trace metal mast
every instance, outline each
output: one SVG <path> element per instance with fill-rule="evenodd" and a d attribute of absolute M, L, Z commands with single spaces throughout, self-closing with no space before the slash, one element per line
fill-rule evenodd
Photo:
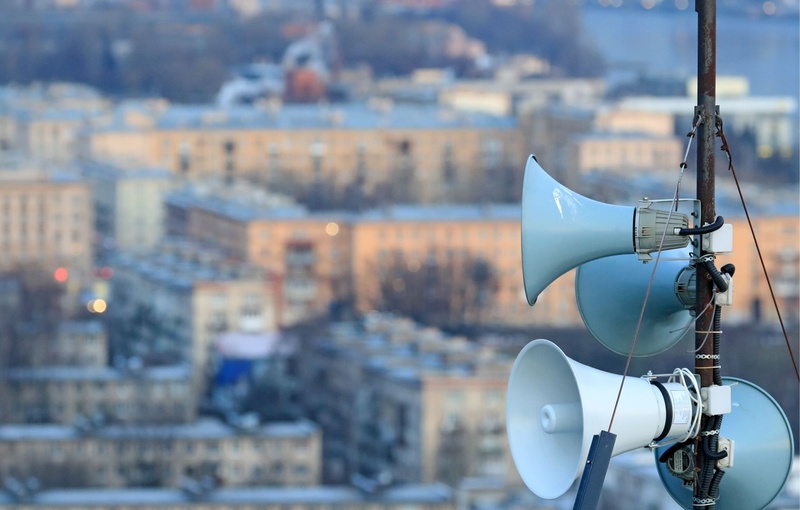
<path fill-rule="evenodd" d="M 716 219 L 715 202 L 715 165 L 714 150 L 717 114 L 716 95 L 716 0 L 696 0 L 696 10 L 698 17 L 698 50 L 697 71 L 698 77 L 697 100 L 695 119 L 699 119 L 697 146 L 697 198 L 700 203 L 701 212 L 700 225 L 711 223 Z M 713 300 L 713 283 L 708 272 L 703 264 L 697 264 L 696 291 L 696 301 L 695 310 L 697 315 L 695 341 L 696 356 L 695 363 L 695 372 L 699 374 L 701 387 L 705 388 L 713 384 L 713 368 L 718 362 L 714 357 L 713 326 L 714 306 L 705 306 Z M 697 474 L 706 463 L 715 461 L 704 458 L 701 435 L 695 441 L 695 470 Z M 697 505 L 696 502 L 707 497 L 701 490 L 700 483 L 695 483 L 693 488 L 694 492 L 694 509 L 709 509 L 708 505 Z M 706 422 L 712 417 L 702 416 L 701 430 L 705 430 Z M 701 245 L 701 256 L 705 255 Z"/>

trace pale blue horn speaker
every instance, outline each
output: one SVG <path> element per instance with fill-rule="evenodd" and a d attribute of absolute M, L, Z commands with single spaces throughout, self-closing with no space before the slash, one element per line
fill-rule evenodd
<path fill-rule="evenodd" d="M 635 255 L 621 255 L 602 258 L 580 265 L 576 271 L 575 289 L 578 308 L 586 327 L 598 341 L 611 350 L 622 355 L 628 356 L 635 336 L 636 344 L 632 355 L 640 357 L 655 355 L 668 349 L 689 336 L 694 337 L 692 308 L 695 302 L 692 282 L 695 275 L 695 269 L 689 265 L 689 250 L 682 249 L 662 252 L 657 266 L 654 261 L 644 265 Z M 646 295 L 648 300 L 642 313 Z M 647 293 L 652 277 L 652 286 Z"/>
<path fill-rule="evenodd" d="M 541 292 L 558 277 L 583 263 L 603 257 L 637 252 L 642 258 L 650 258 L 647 254 L 660 249 L 673 249 L 687 246 L 689 238 L 675 233 L 677 229 L 689 227 L 688 215 L 656 209 L 648 202 L 635 207 L 607 204 L 592 200 L 570 190 L 557 182 L 542 169 L 535 157 L 531 154 L 526 165 L 523 184 L 521 226 L 522 264 L 525 293 L 529 304 L 533 305 Z"/>
<path fill-rule="evenodd" d="M 731 385 L 732 409 L 730 413 L 723 415 L 719 436 L 733 440 L 733 466 L 726 468 L 719 487 L 719 495 L 715 506 L 715 510 L 760 510 L 768 506 L 779 494 L 786 482 L 791 471 L 794 448 L 793 438 L 789 422 L 777 402 L 761 388 L 747 381 L 732 377 L 723 377 L 723 384 Z M 668 446 L 655 449 L 656 463 L 659 475 L 665 487 L 674 500 L 685 509 L 693 509 L 693 493 L 691 487 L 685 488 L 681 480 L 670 473 L 665 465 L 657 460 Z"/>
<path fill-rule="evenodd" d="M 526 345 L 519 353 L 510 372 L 506 397 L 506 430 L 511 454 L 519 475 L 530 490 L 540 498 L 555 499 L 565 494 L 585 470 L 593 436 L 609 426 L 611 415 L 615 414 L 613 433 L 617 435 L 611 456 L 648 446 L 659 436 L 670 438 L 683 437 L 689 430 L 692 416 L 697 410 L 686 387 L 677 383 L 664 382 L 663 391 L 644 378 L 618 375 L 598 370 L 572 360 L 555 344 L 545 339 L 537 339 Z M 619 394 L 623 381 L 625 390 Z M 672 419 L 681 415 L 687 419 Z"/>

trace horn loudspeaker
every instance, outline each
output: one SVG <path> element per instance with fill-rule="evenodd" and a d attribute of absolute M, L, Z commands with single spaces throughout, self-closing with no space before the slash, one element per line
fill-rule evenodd
<path fill-rule="evenodd" d="M 568 358 L 557 346 L 548 340 L 538 339 L 527 344 L 518 355 L 512 368 L 508 384 L 506 407 L 506 424 L 511 453 L 517 469 L 527 487 L 540 498 L 553 499 L 563 495 L 583 472 L 593 436 L 608 427 L 623 377 L 591 368 Z M 617 435 L 612 456 L 651 444 L 651 441 L 684 436 L 689 430 L 695 410 L 687 388 L 677 383 L 654 384 L 643 378 L 627 377 L 616 412 L 611 432 Z"/>

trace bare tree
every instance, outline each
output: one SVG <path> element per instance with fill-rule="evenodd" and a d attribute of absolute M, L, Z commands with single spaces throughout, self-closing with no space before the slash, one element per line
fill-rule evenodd
<path fill-rule="evenodd" d="M 480 258 L 467 255 L 449 257 L 447 261 L 439 263 L 432 257 L 422 264 L 407 259 L 402 252 L 393 252 L 388 261 L 378 267 L 379 291 L 375 308 L 385 311 L 394 311 L 411 318 L 421 323 L 438 326 L 475 325 L 481 324 L 486 316 L 485 311 L 492 306 L 497 289 L 497 275 L 490 263 Z"/>

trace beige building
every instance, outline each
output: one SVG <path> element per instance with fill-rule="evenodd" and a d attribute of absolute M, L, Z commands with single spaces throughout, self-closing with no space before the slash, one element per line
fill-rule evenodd
<path fill-rule="evenodd" d="M 164 199 L 167 194 L 174 187 L 172 174 L 164 170 L 138 168 L 124 171 L 112 165 L 93 162 L 83 162 L 81 166 L 82 174 L 92 185 L 96 221 L 95 227 L 104 244 L 115 249 L 126 251 L 147 250 L 159 243 L 164 233 L 165 214 Z"/>
<path fill-rule="evenodd" d="M 797 149 L 797 125 L 794 119 L 798 110 L 797 98 L 789 96 L 767 97 L 738 96 L 725 98 L 720 103 L 720 114 L 724 121 L 724 131 L 728 134 L 750 131 L 754 137 L 759 157 L 767 157 L 774 154 L 789 158 Z M 683 97 L 630 97 L 620 100 L 616 106 L 620 111 L 629 111 L 632 115 L 643 114 L 666 114 L 675 117 L 679 135 L 691 129 L 696 96 L 688 94 Z"/>
<path fill-rule="evenodd" d="M 582 135 L 571 138 L 568 163 L 569 171 L 578 173 L 601 172 L 622 177 L 634 175 L 638 176 L 647 174 L 654 175 L 675 170 L 683 159 L 685 145 L 675 136 L 657 136 L 645 134 L 625 133 L 611 133 L 605 132 Z"/>
<path fill-rule="evenodd" d="M 512 464 L 505 435 L 505 391 L 512 360 L 458 337 L 450 337 L 436 330 L 420 328 L 409 320 L 374 314 L 366 317 L 362 325 L 340 324 L 332 328 L 327 337 L 317 339 L 303 348 L 304 358 L 300 371 L 303 384 L 315 390 L 304 393 L 304 405 L 324 430 L 324 478 L 332 482 L 346 480 L 353 476 L 376 481 L 390 479 L 396 483 L 430 483 L 437 480 L 455 484 L 464 477 L 490 477 L 517 484 L 518 476 Z"/>
<path fill-rule="evenodd" d="M 301 208 L 267 208 L 249 207 L 227 201 L 202 200 L 174 195 L 168 199 L 168 217 L 173 233 L 217 246 L 237 260 L 246 261 L 265 268 L 282 281 L 282 324 L 291 324 L 302 318 L 326 312 L 332 302 L 354 298 L 359 311 L 367 311 L 378 305 L 378 275 L 398 252 L 411 264 L 420 267 L 427 261 L 439 264 L 457 264 L 468 259 L 483 259 L 493 267 L 498 283 L 492 304 L 482 308 L 480 322 L 492 323 L 528 324 L 527 305 L 523 296 L 519 234 L 519 207 L 514 205 L 392 206 L 356 213 L 347 213 L 338 211 L 311 213 Z M 551 319 L 567 323 L 574 318 Z"/>
<path fill-rule="evenodd" d="M 66 366 L 89 367 L 102 367 L 107 365 L 109 360 L 108 342 L 107 333 L 101 321 L 68 321 L 60 323 L 53 343 L 48 346 L 47 358 L 35 364 L 39 366 Z"/>
<path fill-rule="evenodd" d="M 800 219 L 797 214 L 765 217 L 751 213 L 753 227 L 780 313 L 784 322 L 797 324 L 800 312 Z M 777 315 L 767 280 L 746 218 L 726 218 L 726 222 L 731 223 L 734 229 L 733 249 L 732 253 L 718 256 L 717 266 L 732 262 L 736 268 L 734 278 L 733 305 L 723 309 L 723 319 L 735 322 L 758 321 L 777 324 Z"/>
<path fill-rule="evenodd" d="M 184 366 L 120 369 L 105 367 L 53 366 L 33 369 L 5 369 L 0 377 L 0 423 L 55 423 L 65 425 L 86 421 L 98 420 L 102 423 L 133 424 L 187 423 L 196 418 L 196 407 L 192 401 L 190 371 Z"/>
<path fill-rule="evenodd" d="M 223 201 L 180 200 L 173 195 L 168 205 L 174 233 L 219 246 L 234 258 L 265 267 L 283 281 L 283 324 L 290 324 L 303 317 L 325 312 L 330 303 L 352 294 L 359 310 L 366 311 L 379 306 L 379 273 L 400 254 L 411 270 L 423 267 L 426 262 L 435 261 L 439 264 L 456 264 L 468 258 L 480 258 L 491 264 L 497 278 L 492 302 L 481 309 L 480 322 L 519 325 L 574 326 L 583 324 L 575 303 L 573 270 L 562 276 L 545 289 L 534 307 L 529 307 L 524 296 L 521 262 L 519 205 L 389 206 L 357 213 L 327 212 L 310 213 L 300 208 L 261 209 Z M 735 253 L 720 255 L 718 268 L 728 261 L 746 267 L 737 273 L 734 303 L 726 313 L 743 321 L 757 319 L 772 320 L 771 302 L 753 246 L 747 225 L 742 218 L 726 217 L 726 221 L 734 225 Z M 755 218 L 768 271 L 780 279 L 778 291 L 784 293 L 786 314 L 792 314 L 796 286 L 798 223 L 793 216 L 777 216 L 771 213 Z"/>
<path fill-rule="evenodd" d="M 609 104 L 597 109 L 595 114 L 594 127 L 598 132 L 615 133 L 635 133 L 641 135 L 649 135 L 657 137 L 671 137 L 675 135 L 676 129 L 674 116 L 666 112 L 633 111 L 619 107 L 615 104 Z"/>
<path fill-rule="evenodd" d="M 35 476 L 44 487 L 180 487 L 183 477 L 211 477 L 217 485 L 227 487 L 265 485 L 311 487 L 320 484 L 321 433 L 317 426 L 308 421 L 277 423 L 237 428 L 215 420 L 205 419 L 179 425 L 113 425 L 95 428 L 58 425 L 0 426 L 0 478 L 14 477 L 23 480 Z"/>
<path fill-rule="evenodd" d="M 441 265 L 458 265 L 467 259 L 481 259 L 490 264 L 497 279 L 493 297 L 486 306 L 481 307 L 481 316 L 471 318 L 475 322 L 515 324 L 529 324 L 528 309 L 522 290 L 522 282 L 519 216 L 520 210 L 518 205 L 477 205 L 443 206 L 392 206 L 366 211 L 354 218 L 352 244 L 353 285 L 359 310 L 366 311 L 377 306 L 380 302 L 378 277 L 397 254 L 407 263 L 409 271 L 420 270 L 428 261 Z"/>
<path fill-rule="evenodd" d="M 0 151 L 7 150 L 20 151 L 39 163 L 48 164 L 65 164 L 74 162 L 79 155 L 82 132 L 98 119 L 110 112 L 112 103 L 89 86 L 67 83 L 52 83 L 50 84 L 37 84 L 25 87 L 8 86 L 0 88 Z"/>
<path fill-rule="evenodd" d="M 382 186 L 398 194 L 398 187 L 407 187 L 406 193 L 423 202 L 469 198 L 478 186 L 495 185 L 490 172 L 509 165 L 516 167 L 526 154 L 514 118 L 423 106 L 402 105 L 383 100 L 367 104 L 349 104 L 332 106 L 267 104 L 261 107 L 215 109 L 211 107 L 172 106 L 121 106 L 113 122 L 95 130 L 89 135 L 88 150 L 94 158 L 111 161 L 123 166 L 162 167 L 187 178 L 201 178 L 216 175 L 229 181 L 238 176 L 246 176 L 279 188 L 320 182 L 339 189 L 358 182 L 368 194 Z"/>
<path fill-rule="evenodd" d="M 229 262 L 215 252 L 190 243 L 173 242 L 161 244 L 158 252 L 136 254 L 118 253 L 113 262 L 114 273 L 108 314 L 125 326 L 125 355 L 146 360 L 154 356 L 169 359 L 176 363 L 187 362 L 191 365 L 195 393 L 191 401 L 201 393 L 210 374 L 212 343 L 220 333 L 231 331 L 248 333 L 273 332 L 280 323 L 280 305 L 277 299 L 278 284 L 269 273 L 258 267 Z"/>
<path fill-rule="evenodd" d="M 326 213 L 311 213 L 302 207 L 283 202 L 247 203 L 234 197 L 204 197 L 193 194 L 174 194 L 167 199 L 167 229 L 170 234 L 186 237 L 217 248 L 233 259 L 250 263 L 263 268 L 276 278 L 276 289 L 280 294 L 280 325 L 291 325 L 305 318 L 326 312 L 330 303 L 349 298 L 351 291 L 351 244 L 352 228 L 349 213 L 338 211 Z"/>
<path fill-rule="evenodd" d="M 211 510 L 284 510 L 290 507 L 295 510 L 328 510 L 333 507 L 350 510 L 453 510 L 457 508 L 456 495 L 452 489 L 442 484 L 420 485 L 391 487 L 376 493 L 368 493 L 352 487 L 338 486 L 291 487 L 262 486 L 258 487 L 211 488 L 192 491 L 188 482 L 186 489 L 85 489 L 63 490 L 26 490 L 22 483 L 18 481 L 22 497 L 17 497 L 10 491 L 6 494 L 0 493 L 0 508 L 18 510 L 85 510 L 89 508 L 97 510 Z"/>
<path fill-rule="evenodd" d="M 22 264 L 36 264 L 52 271 L 59 267 L 65 267 L 69 273 L 69 288 L 76 289 L 89 278 L 93 251 L 93 215 L 89 185 L 73 176 L 29 167 L 0 168 L 0 213 L 2 217 L 2 226 L 0 230 L 0 270 L 11 270 Z"/>

